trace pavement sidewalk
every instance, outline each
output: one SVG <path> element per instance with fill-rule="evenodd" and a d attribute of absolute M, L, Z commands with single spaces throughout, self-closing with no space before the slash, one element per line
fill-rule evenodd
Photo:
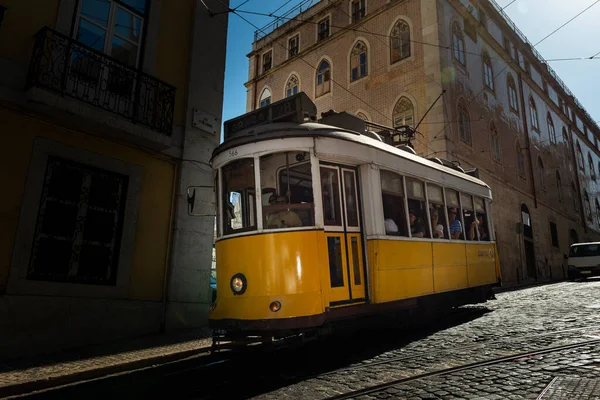
<path fill-rule="evenodd" d="M 113 374 L 184 359 L 188 357 L 209 351 L 212 344 L 211 333 L 209 329 L 199 329 L 190 332 L 162 335 L 154 335 L 102 344 L 88 346 L 78 349 L 72 349 L 59 353 L 41 356 L 33 358 L 12 360 L 0 364 L 0 398 L 26 394 L 31 392 L 101 377 Z"/>

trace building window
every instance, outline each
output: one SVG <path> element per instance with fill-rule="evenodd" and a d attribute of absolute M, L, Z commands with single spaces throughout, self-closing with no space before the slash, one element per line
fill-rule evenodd
<path fill-rule="evenodd" d="M 409 26 L 404 20 L 400 20 L 395 23 L 390 36 L 390 55 L 391 65 L 406 58 L 410 57 L 410 31 Z"/>
<path fill-rule="evenodd" d="M 317 73 L 316 97 L 318 97 L 331 91 L 331 73 L 330 64 L 326 60 L 322 60 L 317 69 Z"/>
<path fill-rule="evenodd" d="M 288 80 L 288 81 L 286 85 L 286 97 L 289 97 L 294 95 L 298 93 L 299 89 L 299 81 L 297 76 L 296 75 L 292 75 Z"/>
<path fill-rule="evenodd" d="M 267 72 L 269 70 L 272 68 L 272 50 L 269 51 L 263 54 L 262 59 L 263 73 Z"/>
<path fill-rule="evenodd" d="M 458 23 L 454 23 L 452 29 L 454 58 L 462 64 L 463 66 L 466 65 L 464 36 L 462 31 L 459 26 Z"/>
<path fill-rule="evenodd" d="M 290 59 L 298 55 L 299 51 L 299 35 L 296 35 L 289 39 L 288 44 L 288 58 Z"/>
<path fill-rule="evenodd" d="M 27 278 L 33 280 L 103 285 L 116 285 L 117 274 L 126 199 L 129 180 L 127 176 L 54 156 L 48 158 L 33 243 L 31 260 L 28 269 Z"/>
<path fill-rule="evenodd" d="M 538 171 L 540 183 L 540 187 L 543 189 L 545 189 L 545 181 L 544 179 L 545 175 L 544 166 L 541 158 L 539 156 L 538 158 Z"/>
<path fill-rule="evenodd" d="M 514 80 L 512 76 L 513 75 L 509 75 L 507 79 L 507 86 L 508 90 L 509 102 L 510 109 L 516 113 L 518 113 L 518 105 L 516 87 Z"/>
<path fill-rule="evenodd" d="M 353 22 L 357 22 L 365 16 L 366 12 L 366 0 L 355 0 L 351 2 L 352 23 Z"/>
<path fill-rule="evenodd" d="M 595 200 L 596 212 L 597 222 L 600 227 L 600 204 L 598 200 L 598 199 Z"/>
<path fill-rule="evenodd" d="M 554 125 L 550 113 L 548 113 L 547 118 L 548 129 L 550 141 L 553 145 L 557 145 L 557 139 Z"/>
<path fill-rule="evenodd" d="M 324 40 L 328 38 L 330 34 L 330 18 L 328 17 L 318 22 L 318 41 Z"/>
<path fill-rule="evenodd" d="M 132 0 L 123 0 L 119 1 L 107 0 L 100 1 L 96 0 L 81 0 L 79 4 L 75 34 L 76 40 L 94 49 L 105 53 L 132 67 L 137 67 L 140 52 L 142 32 L 146 10 L 146 1 Z"/>
<path fill-rule="evenodd" d="M 585 212 L 586 218 L 590 221 L 592 221 L 592 217 L 590 201 L 587 192 L 584 192 L 584 202 Z"/>
<path fill-rule="evenodd" d="M 271 91 L 267 88 L 265 88 L 262 93 L 260 97 L 259 103 L 259 107 L 264 107 L 270 104 L 271 102 Z"/>
<path fill-rule="evenodd" d="M 396 104 L 393 111 L 393 115 L 394 127 L 407 126 L 413 126 L 414 120 L 414 107 L 411 101 L 406 97 L 401 97 Z"/>
<path fill-rule="evenodd" d="M 492 154 L 493 159 L 498 162 L 501 162 L 501 155 L 498 131 L 494 122 L 492 120 L 490 130 L 490 135 Z"/>
<path fill-rule="evenodd" d="M 517 163 L 518 173 L 521 178 L 525 177 L 525 160 L 523 151 L 520 147 L 518 143 L 516 147 Z"/>
<path fill-rule="evenodd" d="M 558 236 L 556 223 L 552 222 L 550 222 L 550 227 L 552 246 L 555 248 L 559 248 L 559 245 Z"/>
<path fill-rule="evenodd" d="M 367 48 L 364 42 L 358 41 L 353 48 L 351 55 L 350 65 L 351 71 L 351 81 L 355 81 L 366 76 L 368 74 L 367 67 Z"/>
<path fill-rule="evenodd" d="M 577 190 L 574 182 L 572 182 L 571 185 L 571 191 L 574 208 L 577 211 L 579 211 L 579 206 Z"/>
<path fill-rule="evenodd" d="M 577 153 L 577 157 L 579 168 L 583 171 L 585 171 L 584 160 L 583 155 L 579 142 L 577 142 L 576 148 Z"/>
<path fill-rule="evenodd" d="M 563 127 L 562 130 L 562 134 L 564 143 L 568 151 L 569 145 L 569 140 L 567 131 L 565 127 Z M 567 150 L 567 154 L 569 154 L 568 152 Z"/>
<path fill-rule="evenodd" d="M 483 57 L 484 81 L 486 87 L 492 91 L 494 91 L 494 78 L 492 65 L 490 57 L 487 52 L 483 52 Z"/>
<path fill-rule="evenodd" d="M 588 153 L 588 161 L 590 172 L 590 176 L 593 181 L 596 181 L 596 178 L 595 169 L 591 153 Z"/>
<path fill-rule="evenodd" d="M 537 109 L 535 102 L 532 97 L 530 97 L 529 102 L 530 112 L 530 116 L 531 124 L 533 129 L 539 132 L 539 123 Z"/>
<path fill-rule="evenodd" d="M 469 114 L 467 106 L 463 98 L 461 98 L 458 103 L 458 111 L 459 119 L 458 119 L 460 139 L 466 143 L 471 144 L 471 138 L 470 125 Z"/>
<path fill-rule="evenodd" d="M 562 187 L 560 174 L 558 170 L 556 172 L 556 179 L 557 195 L 559 202 L 562 202 Z"/>

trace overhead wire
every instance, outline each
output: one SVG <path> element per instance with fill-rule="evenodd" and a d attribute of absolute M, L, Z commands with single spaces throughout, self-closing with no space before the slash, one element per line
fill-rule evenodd
<path fill-rule="evenodd" d="M 546 36 L 539 41 L 535 44 L 532 46 L 535 47 L 550 37 L 565 26 L 578 17 L 595 5 L 595 4 L 600 3 L 600 0 L 596 0 L 596 1 L 579 13 L 566 22 Z"/>

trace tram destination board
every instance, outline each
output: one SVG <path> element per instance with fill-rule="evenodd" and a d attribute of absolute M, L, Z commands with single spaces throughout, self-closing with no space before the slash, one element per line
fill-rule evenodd
<path fill-rule="evenodd" d="M 236 137 L 239 132 L 252 127 L 271 122 L 292 122 L 301 123 L 316 120 L 316 106 L 303 91 L 295 95 L 266 106 L 245 114 L 239 117 L 229 120 L 224 123 L 224 140 L 228 140 Z"/>

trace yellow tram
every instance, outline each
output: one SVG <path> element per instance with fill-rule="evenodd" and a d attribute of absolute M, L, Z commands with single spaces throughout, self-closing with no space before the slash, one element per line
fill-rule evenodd
<path fill-rule="evenodd" d="M 317 122 L 315 106 L 303 92 L 226 122 L 224 142 L 215 150 L 212 160 L 217 194 L 217 298 L 209 315 L 211 328 L 239 334 L 282 335 L 323 326 L 335 321 L 383 312 L 411 309 L 413 313 L 426 304 L 447 307 L 484 302 L 492 296 L 491 288 L 501 282 L 491 212 L 492 193 L 488 185 L 446 161 L 419 157 L 411 149 L 394 146 L 396 134 L 392 128 L 390 136 L 368 130 L 363 120 L 348 113 L 330 113 Z"/>

